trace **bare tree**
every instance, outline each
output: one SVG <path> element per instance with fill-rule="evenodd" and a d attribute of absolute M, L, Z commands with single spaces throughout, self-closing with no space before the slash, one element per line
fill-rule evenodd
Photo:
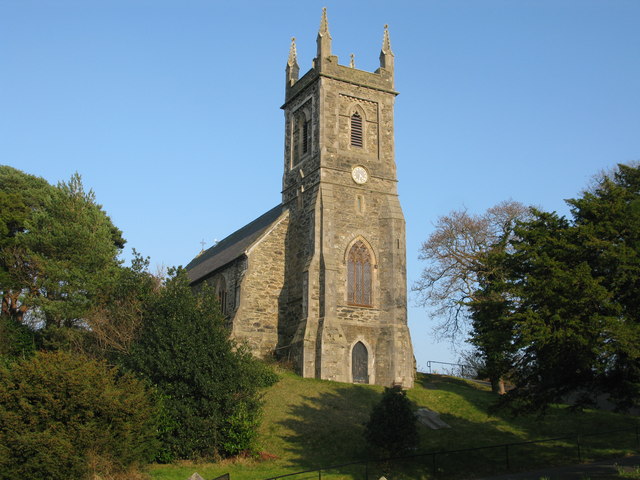
<path fill-rule="evenodd" d="M 421 246 L 419 259 L 427 262 L 419 280 L 414 283 L 412 290 L 418 294 L 418 301 L 421 305 L 435 307 L 434 316 L 441 320 L 434 330 L 439 337 L 454 340 L 465 330 L 470 313 L 467 306 L 476 299 L 479 279 L 491 277 L 493 265 L 485 261 L 487 253 L 499 245 L 506 249 L 516 221 L 526 219 L 529 209 L 521 203 L 513 201 L 505 201 L 487 210 L 484 214 L 478 215 L 469 214 L 466 209 L 455 210 L 439 218 L 435 225 L 435 230 Z"/>
<path fill-rule="evenodd" d="M 151 295 L 157 294 L 162 287 L 163 281 L 162 275 L 166 275 L 166 269 L 157 268 L 157 275 L 149 272 L 149 259 L 143 257 L 134 249 L 131 267 L 120 268 L 114 280 L 104 292 L 104 297 L 94 308 L 90 310 L 85 320 L 86 326 L 90 333 L 90 341 L 87 346 L 98 356 L 107 355 L 111 353 L 120 354 L 128 353 L 131 345 L 137 338 L 141 328 L 147 301 Z"/>
<path fill-rule="evenodd" d="M 143 303 L 138 299 L 131 296 L 120 299 L 113 300 L 108 308 L 97 308 L 92 310 L 86 320 L 93 340 L 99 352 L 128 353 L 130 346 L 136 338 L 142 326 Z"/>

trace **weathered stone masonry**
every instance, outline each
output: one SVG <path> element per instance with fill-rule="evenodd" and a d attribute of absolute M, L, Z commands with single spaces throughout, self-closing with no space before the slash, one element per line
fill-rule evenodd
<path fill-rule="evenodd" d="M 286 69 L 285 130 L 282 193 L 282 203 L 194 259 L 187 267 L 193 286 L 207 280 L 219 290 L 234 338 L 247 342 L 257 356 L 277 355 L 293 361 L 301 375 L 338 381 L 413 386 L 414 360 L 407 319 L 405 224 L 397 193 L 393 126 L 395 93 L 394 86 L 394 59 L 386 26 L 378 71 L 371 73 L 340 65 L 331 52 L 331 41 L 326 14 L 323 10 L 313 67 L 300 79 L 295 46 L 293 40 Z"/>

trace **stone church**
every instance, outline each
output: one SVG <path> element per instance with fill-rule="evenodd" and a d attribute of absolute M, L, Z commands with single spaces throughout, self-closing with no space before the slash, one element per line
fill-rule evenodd
<path fill-rule="evenodd" d="M 207 281 L 215 288 L 233 337 L 248 344 L 256 356 L 274 356 L 290 360 L 302 376 L 346 382 L 413 386 L 415 365 L 407 318 L 405 223 L 398 196 L 394 147 L 394 57 L 385 25 L 379 69 L 372 73 L 356 69 L 352 58 L 350 66 L 340 65 L 331 51 L 332 42 L 324 9 L 317 38 L 317 55 L 310 70 L 300 78 L 295 43 L 293 38 L 286 67 L 285 120 L 282 203 L 197 256 L 186 267 L 193 287 Z"/>

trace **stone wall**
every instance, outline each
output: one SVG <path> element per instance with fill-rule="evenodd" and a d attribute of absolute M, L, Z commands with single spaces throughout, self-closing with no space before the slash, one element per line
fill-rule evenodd
<path fill-rule="evenodd" d="M 220 269 L 204 281 L 211 286 L 216 294 L 221 288 L 226 288 L 226 295 L 220 307 L 225 315 L 227 326 L 231 328 L 236 311 L 239 305 L 239 290 L 246 267 L 246 259 L 243 255 L 221 269 Z"/>
<path fill-rule="evenodd" d="M 246 270 L 243 274 L 241 287 L 238 293 L 240 297 L 239 306 L 235 312 L 232 328 L 232 334 L 235 339 L 247 343 L 256 356 L 265 357 L 272 355 L 278 343 L 278 330 L 280 313 L 278 299 L 281 294 L 284 283 L 284 272 L 285 240 L 289 222 L 289 215 L 286 210 L 268 231 L 247 251 L 247 259 Z"/>

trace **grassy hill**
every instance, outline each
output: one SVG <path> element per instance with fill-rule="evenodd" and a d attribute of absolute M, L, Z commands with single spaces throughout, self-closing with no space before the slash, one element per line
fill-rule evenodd
<path fill-rule="evenodd" d="M 185 463 L 152 466 L 149 471 L 152 478 L 159 480 L 186 480 L 195 470 L 208 480 L 224 473 L 231 473 L 232 480 L 256 480 L 284 474 L 367 459 L 367 450 L 363 438 L 364 427 L 372 407 L 381 398 L 382 386 L 356 385 L 302 378 L 284 371 L 279 382 L 265 393 L 265 416 L 260 431 L 262 460 L 243 459 L 212 464 Z M 427 407 L 437 412 L 453 428 L 436 430 L 421 427 L 421 452 L 446 451 L 549 438 L 581 435 L 579 446 L 575 439 L 509 447 L 509 466 L 517 470 L 539 465 L 576 463 L 579 455 L 582 460 L 625 454 L 638 446 L 635 432 L 621 432 L 609 435 L 589 436 L 585 434 L 624 428 L 635 425 L 636 418 L 608 412 L 594 411 L 574 413 L 560 407 L 554 408 L 543 418 L 532 416 L 513 417 L 504 413 L 492 414 L 487 411 L 494 397 L 484 386 L 445 376 L 419 374 L 414 388 L 407 393 L 416 407 Z M 371 478 L 377 478 L 390 469 L 397 476 L 408 478 L 429 478 L 434 466 L 439 474 L 452 477 L 497 472 L 506 469 L 506 446 L 478 451 L 436 455 L 435 466 L 431 457 L 380 465 L 372 463 L 367 466 Z M 365 465 L 339 467 L 322 473 L 322 478 L 364 479 Z M 289 477 L 296 480 L 319 477 L 316 473 Z"/>

